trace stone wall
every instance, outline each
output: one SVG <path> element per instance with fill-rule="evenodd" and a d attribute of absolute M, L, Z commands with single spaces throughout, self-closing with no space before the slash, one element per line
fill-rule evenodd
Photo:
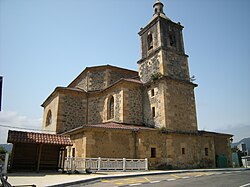
<path fill-rule="evenodd" d="M 59 99 L 59 95 L 58 94 L 54 94 L 56 95 L 52 97 L 49 104 L 44 108 L 43 117 L 43 124 L 42 129 L 48 131 L 53 132 L 57 132 L 57 128 L 58 114 Z M 50 125 L 46 125 L 46 121 L 47 117 L 49 111 L 51 111 L 52 117 L 52 123 Z"/>
<path fill-rule="evenodd" d="M 141 85 L 137 85 L 135 86 L 131 86 L 127 88 L 124 88 L 123 107 L 123 123 L 132 124 L 141 124 L 143 123 L 142 104 L 142 90 Z"/>
<path fill-rule="evenodd" d="M 97 67 L 93 67 L 85 69 L 78 77 L 78 78 L 69 85 L 69 87 L 78 88 L 82 89 L 86 91 L 95 91 L 102 90 L 108 87 L 123 78 L 132 78 L 138 76 L 138 74 L 136 71 L 128 70 L 111 66 L 101 66 Z"/>
<path fill-rule="evenodd" d="M 86 111 L 87 113 L 86 102 L 87 104 L 86 94 L 81 92 L 79 93 L 69 92 L 68 92 L 60 94 L 59 110 L 58 115 L 59 120 L 58 121 L 58 132 L 64 132 L 86 124 Z"/>
<path fill-rule="evenodd" d="M 172 50 L 174 50 L 180 53 L 184 53 L 184 48 L 182 34 L 182 26 L 174 23 L 170 22 L 161 21 L 160 24 L 161 31 L 162 43 L 163 46 L 167 46 L 168 47 Z M 175 36 L 173 37 L 175 40 L 175 45 L 171 46 L 170 43 L 170 35 Z"/>
<path fill-rule="evenodd" d="M 149 28 L 142 33 L 140 33 L 141 39 L 141 53 L 142 59 L 146 58 L 147 57 L 152 53 L 154 52 L 154 50 L 161 46 L 161 39 L 159 33 L 160 35 L 160 24 L 158 23 L 153 26 Z M 148 41 L 147 41 L 149 33 L 150 34 L 152 34 L 153 43 L 153 47 L 152 49 L 148 49 Z"/>
<path fill-rule="evenodd" d="M 132 134 L 130 131 L 112 130 L 105 130 L 102 129 L 98 130 L 92 131 L 87 138 L 87 142 L 89 141 L 92 143 L 87 143 L 87 147 L 88 153 L 86 154 L 90 157 L 94 157 L 115 158 L 133 158 L 133 143 Z"/>
<path fill-rule="evenodd" d="M 93 71 L 89 71 L 88 77 L 89 75 L 89 80 L 88 91 L 101 90 L 107 87 L 106 84 L 106 71 L 104 68 L 103 70 Z"/>
<path fill-rule="evenodd" d="M 180 54 L 175 53 L 171 51 L 165 51 L 163 52 L 164 68 L 164 72 L 163 74 L 172 78 L 180 80 L 184 80 L 189 81 L 190 75 L 189 76 L 188 63 L 187 56 Z"/>
<path fill-rule="evenodd" d="M 153 127 L 159 127 L 157 128 L 165 127 L 165 116 L 164 99 L 163 90 L 164 92 L 162 85 L 159 84 L 159 81 L 152 81 L 151 83 L 143 88 L 143 122 L 146 126 Z M 152 107 L 156 108 L 155 109 L 155 117 L 153 117 L 152 111 Z M 154 93 L 154 95 L 152 95 L 152 94 L 152 89 Z"/>
<path fill-rule="evenodd" d="M 155 55 L 147 60 L 143 61 L 144 62 L 139 63 L 139 72 L 140 80 L 145 83 L 153 79 L 158 77 L 158 76 L 162 74 L 161 68 L 162 64 L 161 57 L 161 53 L 157 53 L 159 54 Z"/>
<path fill-rule="evenodd" d="M 232 161 L 231 146 L 230 139 L 226 137 L 222 136 L 215 136 L 214 139 L 215 153 L 217 156 L 221 155 L 219 156 L 223 155 L 227 156 L 228 166 L 231 167 L 232 167 Z"/>
<path fill-rule="evenodd" d="M 95 124 L 102 123 L 103 119 L 103 114 L 104 110 L 103 112 L 104 104 L 104 97 L 98 96 L 90 96 L 88 99 L 88 124 Z"/>
<path fill-rule="evenodd" d="M 109 69 L 107 70 L 108 72 L 107 76 L 108 75 L 107 81 L 108 80 L 107 86 L 109 86 L 113 84 L 123 78 L 132 78 L 138 76 L 138 73 L 136 72 L 130 71 L 132 72 L 121 70 L 117 69 L 119 70 L 113 69 Z"/>
<path fill-rule="evenodd" d="M 198 127 L 197 128 L 196 109 L 195 102 L 194 89 L 194 85 L 185 83 L 178 82 L 173 80 L 169 80 L 165 79 L 166 80 L 162 80 L 161 84 L 163 85 L 164 89 L 164 95 L 166 118 L 166 128 L 168 129 L 182 131 L 197 131 Z"/>
<path fill-rule="evenodd" d="M 231 158 L 230 153 L 223 149 L 228 138 L 228 137 L 210 135 L 167 133 L 163 132 L 160 130 L 140 130 L 135 133 L 130 130 L 123 130 L 99 128 L 84 128 L 78 132 L 73 132 L 69 133 L 73 142 L 73 148 L 76 148 L 76 157 L 90 157 L 95 158 L 99 157 L 112 158 L 132 158 L 136 157 L 141 159 L 148 158 L 149 162 L 149 168 L 154 169 L 159 168 L 163 169 L 206 168 L 215 168 L 215 156 L 219 149 L 229 160 Z M 215 150 L 216 145 L 215 141 L 219 141 L 222 147 L 217 147 Z M 152 148 L 155 149 L 155 157 L 152 157 Z M 219 139 L 215 140 L 215 139 L 219 137 Z"/>
<path fill-rule="evenodd" d="M 75 88 L 79 88 L 85 91 L 88 91 L 88 77 L 87 73 L 86 73 L 82 75 L 80 80 L 79 81 L 74 87 Z"/>

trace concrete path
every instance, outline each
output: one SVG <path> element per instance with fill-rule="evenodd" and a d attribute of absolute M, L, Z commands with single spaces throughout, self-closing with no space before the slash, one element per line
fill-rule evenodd
<path fill-rule="evenodd" d="M 144 176 L 148 175 L 167 174 L 179 173 L 192 172 L 200 172 L 223 171 L 233 171 L 246 170 L 246 168 L 226 168 L 224 169 L 199 169 L 185 170 L 181 170 L 155 171 L 157 170 L 152 171 L 148 171 L 120 172 L 100 172 L 92 174 L 72 174 L 50 173 L 12 173 L 8 174 L 8 181 L 11 185 L 15 186 L 22 185 L 36 185 L 37 187 L 54 186 L 67 186 L 67 185 L 80 183 L 97 181 L 102 179 L 121 178 L 125 177 Z"/>

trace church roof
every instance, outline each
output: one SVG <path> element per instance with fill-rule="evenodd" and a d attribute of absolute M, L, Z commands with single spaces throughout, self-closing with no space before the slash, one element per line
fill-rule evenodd
<path fill-rule="evenodd" d="M 43 144 L 47 144 L 58 145 L 67 146 L 72 145 L 72 143 L 69 137 L 61 135 L 50 134 L 42 133 L 29 132 L 19 131 L 13 131 L 9 130 L 8 134 L 8 138 L 7 142 L 10 143 L 28 143 Z"/>
<path fill-rule="evenodd" d="M 72 82 L 67 86 L 70 87 L 76 83 L 79 79 L 81 79 L 82 76 L 89 71 L 92 71 L 100 69 L 112 69 L 125 71 L 130 73 L 138 75 L 138 72 L 133 70 L 128 69 L 115 66 L 109 65 L 99 65 L 101 66 L 96 66 L 86 67 Z"/>
<path fill-rule="evenodd" d="M 147 126 L 133 125 L 125 124 L 121 123 L 111 122 L 106 122 L 108 123 L 94 124 L 89 124 L 83 125 L 74 129 L 70 130 L 64 133 L 68 133 L 80 130 L 86 128 L 97 128 L 110 129 L 127 130 L 136 130 L 134 131 L 143 130 L 155 130 L 155 128 L 145 127 Z"/>

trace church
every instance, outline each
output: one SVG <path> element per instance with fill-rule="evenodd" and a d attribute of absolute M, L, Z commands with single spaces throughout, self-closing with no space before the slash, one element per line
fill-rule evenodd
<path fill-rule="evenodd" d="M 232 135 L 198 130 L 194 90 L 198 85 L 194 83 L 189 74 L 188 57 L 185 51 L 182 32 L 183 27 L 180 23 L 176 23 L 166 16 L 163 9 L 163 3 L 158 0 L 153 4 L 153 16 L 147 25 L 139 31 L 141 43 L 141 58 L 138 62 L 138 71 L 131 70 L 109 65 L 87 67 L 66 87 L 57 87 L 41 105 L 44 109 L 43 124 L 43 130 L 53 131 L 57 134 L 68 135 L 74 145 L 67 148 L 67 156 L 95 158 L 99 157 L 110 158 L 148 158 L 149 168 L 203 168 L 226 167 L 232 166 L 231 158 L 230 141 Z M 224 160 L 223 164 L 219 161 Z"/>

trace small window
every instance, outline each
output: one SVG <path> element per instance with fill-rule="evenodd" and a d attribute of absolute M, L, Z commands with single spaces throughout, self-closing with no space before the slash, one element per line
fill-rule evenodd
<path fill-rule="evenodd" d="M 155 107 L 152 107 L 152 117 L 155 117 L 156 115 L 155 111 Z"/>
<path fill-rule="evenodd" d="M 155 94 L 154 89 L 151 89 L 151 96 L 152 98 Z"/>
<path fill-rule="evenodd" d="M 114 117 L 114 98 L 115 97 L 111 96 L 108 101 L 108 119 L 113 119 Z"/>
<path fill-rule="evenodd" d="M 46 121 L 46 126 L 53 124 L 52 123 L 52 113 L 50 109 L 47 114 Z"/>
<path fill-rule="evenodd" d="M 182 155 L 185 155 L 185 148 L 182 148 L 181 152 L 182 150 Z"/>
<path fill-rule="evenodd" d="M 147 38 L 147 40 L 148 50 L 149 50 L 153 48 L 153 39 L 152 34 L 149 34 Z"/>
<path fill-rule="evenodd" d="M 208 156 L 208 148 L 205 148 L 205 156 Z"/>
<path fill-rule="evenodd" d="M 156 148 L 151 148 L 151 158 L 156 158 Z"/>

